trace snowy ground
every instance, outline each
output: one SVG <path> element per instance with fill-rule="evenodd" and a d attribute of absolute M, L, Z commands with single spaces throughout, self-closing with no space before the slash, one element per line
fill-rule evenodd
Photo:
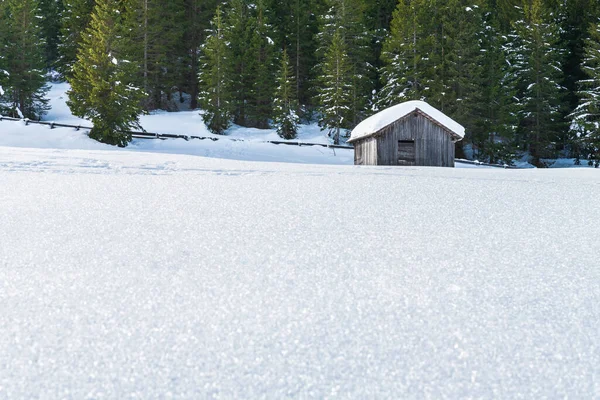
<path fill-rule="evenodd" d="M 194 140 L 187 142 L 183 139 L 166 141 L 137 139 L 130 144 L 128 150 L 137 151 L 195 155 L 207 157 L 252 161 L 267 161 L 278 162 L 353 165 L 353 154 L 351 150 L 339 149 L 335 150 L 317 146 L 288 146 L 265 143 L 270 140 L 282 140 L 273 129 L 263 130 L 243 128 L 235 126 L 230 129 L 226 137 L 211 134 L 204 125 L 198 111 L 178 112 L 171 113 L 159 111 L 150 115 L 142 116 L 141 121 L 143 126 L 147 131 L 155 133 L 166 133 L 220 138 L 218 141 L 202 140 Z M 76 149 L 119 150 L 88 139 L 87 131 L 62 128 L 52 129 L 48 127 L 31 124 L 27 126 L 22 122 L 0 121 L 0 146 L 49 148 L 60 149 Z M 53 83 L 49 95 L 51 109 L 43 120 L 72 125 L 91 126 L 89 121 L 72 116 L 66 104 L 67 97 L 65 93 L 70 87 L 65 83 Z M 313 143 L 329 143 L 327 136 L 316 124 L 301 126 L 297 141 Z"/>
<path fill-rule="evenodd" d="M 600 228 L 600 176 L 597 170 L 534 170 L 394 168 L 261 163 L 125 151 L 0 148 L 0 399 L 110 398 L 507 398 L 600 398 L 600 269 L 598 263 Z"/>

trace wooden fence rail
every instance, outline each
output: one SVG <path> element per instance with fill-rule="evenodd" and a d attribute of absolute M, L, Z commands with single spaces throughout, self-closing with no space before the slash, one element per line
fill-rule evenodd
<path fill-rule="evenodd" d="M 192 140 L 209 140 L 216 141 L 220 140 L 239 141 L 245 141 L 244 139 L 240 139 L 225 137 L 212 137 L 163 133 L 156 133 L 136 131 L 126 131 L 125 133 L 131 134 L 133 138 L 144 139 L 157 139 L 161 140 L 172 139 L 183 139 L 187 141 Z M 91 131 L 92 127 L 87 126 L 64 124 L 46 121 L 40 121 L 0 116 L 0 121 L 23 121 L 26 125 L 33 124 L 44 125 L 48 126 L 52 129 L 57 128 L 73 128 L 77 130 L 83 129 Z M 310 146 L 317 146 L 336 149 L 353 149 L 352 146 L 299 142 L 277 141 L 262 141 L 262 143 L 269 143 L 279 145 Z"/>

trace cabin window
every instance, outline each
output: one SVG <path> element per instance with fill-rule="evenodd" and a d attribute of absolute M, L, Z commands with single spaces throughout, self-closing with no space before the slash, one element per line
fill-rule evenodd
<path fill-rule="evenodd" d="M 398 165 L 411 166 L 415 165 L 416 158 L 415 155 L 415 140 L 399 140 L 398 143 Z"/>

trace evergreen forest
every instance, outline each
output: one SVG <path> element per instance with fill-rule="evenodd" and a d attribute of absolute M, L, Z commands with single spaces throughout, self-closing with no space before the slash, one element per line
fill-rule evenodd
<path fill-rule="evenodd" d="M 522 157 L 541 168 L 560 156 L 598 165 L 600 158 L 600 2 L 594 0 L 137 0 L 0 0 L 0 115 L 39 119 L 48 108 L 46 96 L 49 80 L 67 80 L 70 84 L 68 104 L 73 114 L 90 119 L 95 124 L 90 136 L 100 141 L 123 147 L 132 139 L 122 132 L 139 127 L 139 115 L 156 110 L 177 111 L 184 102 L 189 109 L 201 109 L 206 126 L 214 133 L 224 134 L 230 125 L 276 129 L 282 138 L 293 139 L 300 123 L 317 122 L 330 136 L 332 143 L 342 143 L 354 126 L 377 111 L 407 100 L 424 100 L 465 126 L 467 137 L 457 145 L 457 155 L 495 163 L 510 163 Z"/>

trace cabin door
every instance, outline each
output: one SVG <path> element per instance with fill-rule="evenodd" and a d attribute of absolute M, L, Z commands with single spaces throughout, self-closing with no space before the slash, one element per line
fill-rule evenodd
<path fill-rule="evenodd" d="M 415 140 L 399 140 L 398 143 L 398 165 L 403 166 L 414 166 L 416 162 L 415 151 Z"/>

